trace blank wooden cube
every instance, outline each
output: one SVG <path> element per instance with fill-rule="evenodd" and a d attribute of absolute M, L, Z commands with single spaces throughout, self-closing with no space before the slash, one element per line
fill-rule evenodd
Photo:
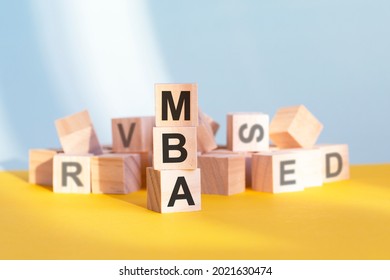
<path fill-rule="evenodd" d="M 212 130 L 214 135 L 216 135 L 220 127 L 220 124 L 216 121 L 210 116 L 204 113 L 203 114 L 204 119 L 208 122 Z"/>
<path fill-rule="evenodd" d="M 321 145 L 316 145 L 316 147 L 320 149 L 322 153 L 323 171 L 322 171 L 324 182 L 332 182 L 349 179 L 350 175 L 349 158 L 349 148 L 347 144 L 331 144 L 327 145 L 323 144 Z"/>
<path fill-rule="evenodd" d="M 53 158 L 58 152 L 57 150 L 47 149 L 29 149 L 29 183 L 48 186 L 52 186 L 53 182 Z"/>
<path fill-rule="evenodd" d="M 86 194 L 91 192 L 91 155 L 75 155 L 59 154 L 54 156 L 53 161 L 53 191 L 56 193 L 81 193 Z"/>
<path fill-rule="evenodd" d="M 98 155 L 103 153 L 102 148 L 100 144 L 88 112 L 89 111 L 84 111 L 56 120 L 55 123 L 60 142 L 65 153 L 70 154 L 86 154 L 86 153 Z"/>
<path fill-rule="evenodd" d="M 286 151 L 277 151 L 273 152 L 262 152 L 253 154 L 252 159 L 252 189 L 263 192 L 274 193 L 301 191 L 304 189 L 299 163 L 300 154 Z"/>
<path fill-rule="evenodd" d="M 208 120 L 204 113 L 199 110 L 198 113 L 199 118 L 199 122 L 197 128 L 197 148 L 198 152 L 205 153 L 213 150 L 217 148 L 217 145 L 215 139 L 214 133 L 209 119 Z"/>
<path fill-rule="evenodd" d="M 301 105 L 299 106 L 288 107 L 279 109 L 272 120 L 270 126 L 270 137 L 274 144 L 275 144 L 280 148 L 312 148 L 316 142 L 323 128 L 323 126 L 309 110 L 305 106 Z"/>
<path fill-rule="evenodd" d="M 252 178 L 252 158 L 253 152 L 234 152 L 230 150 L 226 149 L 226 147 L 221 147 L 206 153 L 203 155 L 223 154 L 227 154 L 239 156 L 243 156 L 245 159 L 245 184 L 246 188 L 251 186 Z"/>
<path fill-rule="evenodd" d="M 316 148 L 309 149 L 301 148 L 297 148 L 295 149 L 289 149 L 288 151 L 299 154 L 299 156 L 297 159 L 299 165 L 301 177 L 301 181 L 305 188 L 308 187 L 315 187 L 323 185 L 323 166 L 322 153 L 320 149 Z"/>
<path fill-rule="evenodd" d="M 131 152 L 152 151 L 152 132 L 155 121 L 155 116 L 149 117 L 140 117 L 118 118 L 112 119 L 112 131 L 113 151 L 116 153 L 127 153 Z"/>
<path fill-rule="evenodd" d="M 197 144 L 196 127 L 153 127 L 153 167 L 156 169 L 193 169 L 197 168 Z"/>
<path fill-rule="evenodd" d="M 153 211 L 162 213 L 179 212 L 188 212 L 201 210 L 201 190 L 200 169 L 188 170 L 157 170 L 150 167 L 147 170 L 147 208 Z"/>
<path fill-rule="evenodd" d="M 170 127 L 181 126 L 198 126 L 198 101 L 197 84 L 155 84 L 155 106 L 156 120 L 155 125 L 158 127 L 166 126 Z"/>
<path fill-rule="evenodd" d="M 198 157 L 198 165 L 201 171 L 201 187 L 203 195 L 204 194 L 231 195 L 241 193 L 245 191 L 245 157 L 243 156 L 231 154 L 206 154 Z"/>
<path fill-rule="evenodd" d="M 269 149 L 269 116 L 265 114 L 259 113 L 231 113 L 227 115 L 227 148 L 236 151 L 249 151 L 247 152 L 265 151 Z"/>
<path fill-rule="evenodd" d="M 104 155 L 92 157 L 91 162 L 91 174 L 92 192 L 95 193 L 118 194 L 127 194 L 139 190 L 141 186 L 141 158 L 139 154 L 106 154 Z"/>

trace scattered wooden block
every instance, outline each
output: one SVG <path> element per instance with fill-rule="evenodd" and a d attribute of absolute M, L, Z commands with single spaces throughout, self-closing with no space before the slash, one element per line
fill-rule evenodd
<path fill-rule="evenodd" d="M 252 157 L 252 189 L 259 191 L 272 193 L 276 193 L 300 191 L 304 190 L 304 186 L 300 172 L 299 160 L 300 154 L 282 150 L 280 151 L 255 153 Z"/>
<path fill-rule="evenodd" d="M 56 154 L 53 159 L 53 191 L 56 193 L 82 193 L 86 194 L 91 192 L 91 155 L 78 155 Z"/>
<path fill-rule="evenodd" d="M 152 151 L 152 132 L 155 121 L 155 116 L 149 117 L 140 117 L 118 118 L 112 119 L 112 131 L 113 151 L 116 153 L 127 153 L 131 152 Z"/>
<path fill-rule="evenodd" d="M 227 115 L 227 145 L 228 149 L 235 151 L 249 151 L 253 152 L 260 151 L 265 151 L 269 149 L 269 116 L 265 114 L 259 113 L 231 113 Z"/>
<path fill-rule="evenodd" d="M 127 194 L 139 190 L 141 186 L 141 158 L 139 154 L 106 154 L 104 155 L 92 157 L 91 162 L 91 176 L 92 192 L 95 193 L 118 194 Z"/>
<path fill-rule="evenodd" d="M 153 127 L 153 165 L 155 169 L 193 169 L 197 168 L 197 144 L 196 127 Z"/>
<path fill-rule="evenodd" d="M 210 126 L 212 131 L 213 131 L 214 136 L 216 135 L 220 127 L 220 124 L 217 122 L 210 116 L 204 113 L 203 114 L 204 119 L 208 122 Z"/>
<path fill-rule="evenodd" d="M 288 107 L 279 109 L 272 120 L 270 126 L 270 137 L 274 143 L 280 148 L 312 148 L 316 142 L 323 128 L 323 126 L 305 106 L 301 105 L 299 106 Z"/>
<path fill-rule="evenodd" d="M 332 144 L 326 145 L 316 145 L 316 147 L 320 149 L 322 153 L 323 171 L 322 170 L 323 178 L 325 183 L 332 182 L 349 179 L 350 175 L 349 166 L 349 148 L 347 144 Z"/>
<path fill-rule="evenodd" d="M 198 112 L 199 120 L 197 128 L 197 150 L 202 153 L 205 153 L 213 150 L 217 148 L 217 146 L 213 130 L 209 120 L 207 118 L 204 113 L 199 110 Z"/>
<path fill-rule="evenodd" d="M 200 169 L 188 170 L 157 170 L 150 167 L 147 170 L 147 208 L 153 211 L 163 213 L 197 211 L 201 209 L 201 192 Z"/>
<path fill-rule="evenodd" d="M 57 150 L 47 149 L 29 149 L 29 183 L 47 186 L 52 186 L 53 182 L 53 158 L 58 152 Z"/>
<path fill-rule="evenodd" d="M 223 154 L 225 154 L 236 155 L 245 157 L 245 184 L 246 188 L 251 186 L 252 176 L 252 157 L 253 153 L 251 152 L 234 152 L 230 150 L 226 149 L 226 147 L 224 146 L 220 146 L 220 147 L 216 149 L 206 153 L 204 153 L 204 155 Z"/>
<path fill-rule="evenodd" d="M 155 125 L 158 127 L 167 127 L 182 126 L 186 127 L 198 125 L 198 101 L 197 84 L 155 84 L 155 108 L 156 118 Z"/>
<path fill-rule="evenodd" d="M 316 148 L 309 149 L 301 148 L 294 149 L 284 150 L 299 154 L 299 156 L 297 159 L 300 170 L 301 181 L 304 187 L 315 187 L 323 185 L 323 168 L 322 153 L 320 149 Z"/>
<path fill-rule="evenodd" d="M 60 142 L 65 153 L 70 154 L 84 154 L 88 153 L 90 154 L 99 155 L 103 153 L 102 148 L 97 137 L 96 133 L 89 115 L 88 111 L 84 111 L 56 120 L 55 123 Z"/>
<path fill-rule="evenodd" d="M 203 195 L 204 194 L 231 195 L 241 193 L 245 191 L 245 157 L 243 156 L 231 154 L 206 154 L 198 157 L 198 163 L 201 173 L 201 187 Z"/>

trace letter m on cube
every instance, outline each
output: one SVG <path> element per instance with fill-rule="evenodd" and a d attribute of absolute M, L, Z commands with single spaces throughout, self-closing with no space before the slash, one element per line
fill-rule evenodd
<path fill-rule="evenodd" d="M 156 114 L 156 127 L 175 127 L 179 126 L 183 127 L 198 126 L 198 103 L 197 84 L 155 84 L 155 96 L 156 106 L 155 110 Z"/>

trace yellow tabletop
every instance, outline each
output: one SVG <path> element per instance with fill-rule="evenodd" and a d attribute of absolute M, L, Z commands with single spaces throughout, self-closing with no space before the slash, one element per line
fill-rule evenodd
<path fill-rule="evenodd" d="M 390 259 L 390 164 L 379 165 L 351 166 L 351 180 L 325 184 L 321 187 L 308 188 L 301 192 L 278 194 L 266 194 L 247 189 L 245 193 L 231 196 L 202 195 L 202 212 L 159 214 L 146 209 L 146 191 L 142 190 L 128 195 L 76 194 L 54 194 L 49 187 L 28 184 L 26 172 L 0 172 L 0 259 L 187 259 L 372 259 Z"/>

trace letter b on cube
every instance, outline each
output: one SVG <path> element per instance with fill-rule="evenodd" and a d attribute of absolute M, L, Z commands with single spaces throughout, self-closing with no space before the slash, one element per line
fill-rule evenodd
<path fill-rule="evenodd" d="M 193 169 L 197 168 L 197 146 L 196 127 L 153 127 L 153 164 L 154 168 L 159 170 L 166 169 Z"/>

